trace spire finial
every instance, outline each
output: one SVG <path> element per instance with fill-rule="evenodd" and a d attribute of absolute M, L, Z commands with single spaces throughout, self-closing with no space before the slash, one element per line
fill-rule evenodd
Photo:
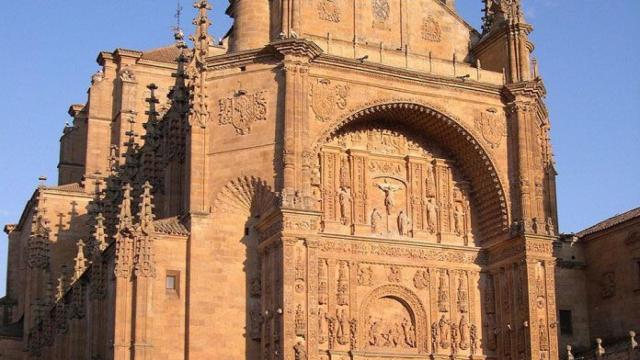
<path fill-rule="evenodd" d="M 74 259 L 75 263 L 74 268 L 74 276 L 73 281 L 77 281 L 83 274 L 87 267 L 87 261 L 84 253 L 85 243 L 81 238 L 77 243 L 77 254 Z"/>
<path fill-rule="evenodd" d="M 131 229 L 133 226 L 133 222 L 131 208 L 131 204 L 132 200 L 131 195 L 132 188 L 130 184 L 126 183 L 123 187 L 122 191 L 123 193 L 122 198 L 122 202 L 120 206 L 120 212 L 118 218 L 119 221 L 118 226 L 118 232 L 128 228 Z"/>
<path fill-rule="evenodd" d="M 209 49 L 211 42 L 211 38 L 208 31 L 211 24 L 208 13 L 212 8 L 208 0 L 199 0 L 193 5 L 198 10 L 198 14 L 192 23 L 196 26 L 195 34 L 190 37 L 194 44 L 193 56 L 188 69 L 188 73 L 191 79 L 190 87 L 191 93 L 190 116 L 189 122 L 192 126 L 196 124 L 203 128 L 206 128 L 210 115 L 207 103 L 206 86 L 206 71 L 207 73 L 206 59 L 210 53 Z"/>
<path fill-rule="evenodd" d="M 181 19 L 183 8 L 180 1 L 177 2 L 176 12 L 174 16 L 176 19 L 176 25 L 173 30 L 174 30 L 174 38 L 176 42 L 176 47 L 182 50 L 187 48 L 187 44 L 184 40 L 184 33 L 181 26 Z"/>
<path fill-rule="evenodd" d="M 138 216 L 141 228 L 146 234 L 150 234 L 153 229 L 153 222 L 154 218 L 153 209 L 154 208 L 152 190 L 153 188 L 149 181 L 146 181 L 142 188 L 144 190 L 140 196 L 140 206 Z"/>

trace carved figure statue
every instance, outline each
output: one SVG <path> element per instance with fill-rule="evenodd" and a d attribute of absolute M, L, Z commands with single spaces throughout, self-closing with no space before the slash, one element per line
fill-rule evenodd
<path fill-rule="evenodd" d="M 381 233 L 380 228 L 380 222 L 382 218 L 382 216 L 378 210 L 377 208 L 374 208 L 371 215 L 371 225 L 372 233 L 376 234 L 380 234 Z"/>
<path fill-rule="evenodd" d="M 398 219 L 397 218 L 398 231 L 400 236 L 406 236 L 410 225 L 409 220 L 404 210 L 403 210 L 399 212 Z"/>
<path fill-rule="evenodd" d="M 455 208 L 454 215 L 454 228 L 457 235 L 463 235 L 464 231 L 464 225 L 465 213 L 463 209 L 461 204 L 457 204 Z"/>
<path fill-rule="evenodd" d="M 429 278 L 429 274 L 427 270 L 417 270 L 415 274 L 413 279 L 414 285 L 417 289 L 424 289 L 429 287 L 430 280 Z"/>
<path fill-rule="evenodd" d="M 446 319 L 444 315 L 443 314 L 438 324 L 439 344 L 441 348 L 445 349 L 449 348 L 450 344 L 449 342 L 450 328 L 450 322 Z"/>
<path fill-rule="evenodd" d="M 439 330 L 438 322 L 434 322 L 431 326 L 431 338 L 432 350 L 435 354 L 437 352 L 438 344 L 439 333 L 438 328 Z"/>
<path fill-rule="evenodd" d="M 370 266 L 364 267 L 361 266 L 358 271 L 358 285 L 363 286 L 369 286 L 373 285 L 373 271 L 371 267 Z"/>
<path fill-rule="evenodd" d="M 345 312 L 345 308 L 340 310 L 336 310 L 336 316 L 338 324 L 337 325 L 337 333 L 336 335 L 338 343 L 342 345 L 345 345 L 349 343 L 349 326 L 348 319 Z"/>
<path fill-rule="evenodd" d="M 351 190 L 347 187 L 341 187 L 339 191 L 339 198 L 340 210 L 341 220 L 342 224 L 347 225 L 350 219 L 351 198 Z"/>
<path fill-rule="evenodd" d="M 369 325 L 370 323 L 368 335 L 369 344 L 373 346 L 378 346 L 379 342 L 378 334 L 379 332 L 379 322 L 369 317 Z"/>
<path fill-rule="evenodd" d="M 399 267 L 395 266 L 391 266 L 389 267 L 388 280 L 390 282 L 397 283 L 401 281 L 401 270 Z"/>
<path fill-rule="evenodd" d="M 470 331 L 469 327 L 469 323 L 465 315 L 462 315 L 460 321 L 459 326 L 459 330 L 460 340 L 459 344 L 460 349 L 465 350 L 469 348 L 469 335 L 470 337 L 469 331 Z"/>
<path fill-rule="evenodd" d="M 299 341 L 294 346 L 295 360 L 307 360 L 307 352 L 305 346 L 303 342 Z"/>
<path fill-rule="evenodd" d="M 307 335 L 306 334 L 306 326 L 304 318 L 304 311 L 301 304 L 300 303 L 297 307 L 295 314 L 295 329 L 296 335 L 301 336 Z"/>
<path fill-rule="evenodd" d="M 412 323 L 406 318 L 404 318 L 402 323 L 402 327 L 404 336 L 405 344 L 411 348 L 413 348 L 416 346 L 415 329 Z"/>
<path fill-rule="evenodd" d="M 327 321 L 328 314 L 323 310 L 322 310 L 319 317 L 319 343 L 322 344 L 326 343 L 328 339 L 328 334 L 329 330 L 328 325 L 328 319 Z"/>
<path fill-rule="evenodd" d="M 428 228 L 431 233 L 435 233 L 437 225 L 437 211 L 438 207 L 435 203 L 435 201 L 433 198 L 429 198 L 426 205 L 427 215 L 427 222 Z"/>
<path fill-rule="evenodd" d="M 378 184 L 378 188 L 383 191 L 385 196 L 384 203 L 387 213 L 387 215 L 391 215 L 392 211 L 395 206 L 395 201 L 393 197 L 394 192 L 399 191 L 401 187 L 389 184 L 386 179 L 383 184 Z"/>

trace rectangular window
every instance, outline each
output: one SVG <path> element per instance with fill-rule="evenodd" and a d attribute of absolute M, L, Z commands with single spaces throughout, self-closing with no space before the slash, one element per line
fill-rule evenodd
<path fill-rule="evenodd" d="M 569 310 L 560 310 L 559 312 L 560 328 L 561 335 L 573 335 L 572 316 L 572 312 Z"/>
<path fill-rule="evenodd" d="M 166 274 L 165 283 L 166 292 L 169 294 L 177 295 L 179 294 L 180 284 L 179 285 L 180 279 L 180 273 L 181 272 L 177 271 L 168 270 Z"/>

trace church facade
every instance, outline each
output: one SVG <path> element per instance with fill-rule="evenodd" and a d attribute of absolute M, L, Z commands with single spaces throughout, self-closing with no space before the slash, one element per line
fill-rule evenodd
<path fill-rule="evenodd" d="M 485 0 L 484 29 L 475 31 L 456 13 L 454 0 L 231 0 L 227 12 L 235 21 L 225 39 L 215 43 L 208 32 L 210 3 L 199 0 L 191 47 L 177 30 L 175 46 L 147 51 L 120 49 L 99 54 L 100 71 L 93 76 L 86 104 L 70 106 L 73 124 L 65 128 L 61 141 L 58 186 L 38 186 L 18 223 L 4 227 L 9 236 L 8 285 L 2 315 L 5 332 L 0 335 L 0 351 L 9 359 L 260 359 L 264 360 L 501 359 L 558 359 L 554 243 L 557 239 L 555 180 L 544 85 L 532 59 L 531 26 L 524 20 L 520 0 Z"/>

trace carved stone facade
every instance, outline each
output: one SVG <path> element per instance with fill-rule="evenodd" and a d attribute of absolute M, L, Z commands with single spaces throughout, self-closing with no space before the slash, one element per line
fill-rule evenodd
<path fill-rule="evenodd" d="M 496 6 L 491 7 L 491 31 L 483 36 L 460 20 L 450 2 L 390 0 L 230 1 L 228 12 L 234 19 L 234 27 L 218 46 L 208 32 L 210 3 L 198 0 L 192 49 L 188 49 L 181 31 L 176 31 L 176 46 L 145 52 L 120 49 L 100 54 L 101 73 L 94 76 L 87 103 L 73 108 L 74 126 L 62 137 L 60 186 L 38 188 L 19 225 L 10 227 L 10 259 L 27 259 L 26 265 L 10 262 L 8 320 L 22 322 L 24 346 L 32 359 L 258 359 L 262 360 L 499 359 L 556 359 L 558 355 L 553 243 L 556 238 L 555 178 L 542 80 L 527 73 L 530 53 L 526 24 L 500 22 Z M 56 296 L 46 294 L 51 279 L 60 280 Z"/>

